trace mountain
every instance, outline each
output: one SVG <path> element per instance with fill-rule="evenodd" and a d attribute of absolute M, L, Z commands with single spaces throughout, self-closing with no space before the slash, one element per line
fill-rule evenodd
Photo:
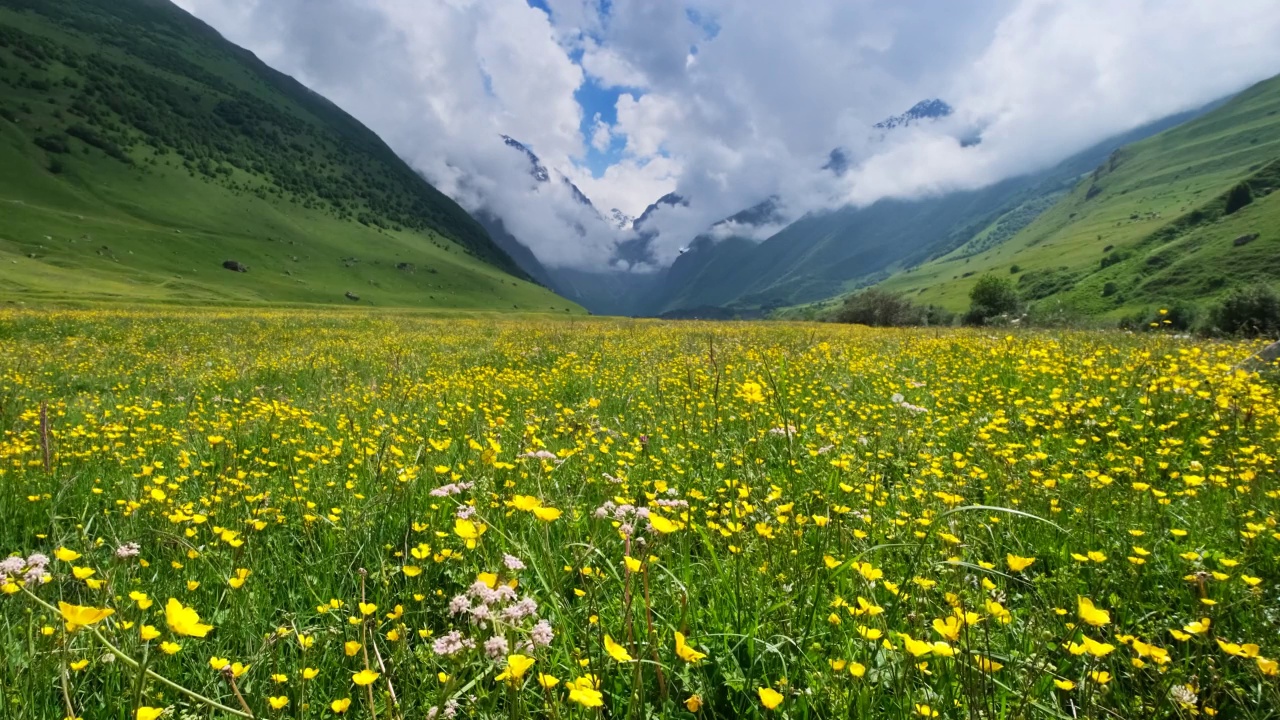
<path fill-rule="evenodd" d="M 616 230 L 623 230 L 631 228 L 636 219 L 628 215 L 616 208 L 610 210 L 609 218 Z"/>
<path fill-rule="evenodd" d="M 372 132 L 326 99 L 264 64 L 167 0 L 0 0 L 0 167 L 0 295 L 11 300 L 225 303 L 354 303 L 393 306 L 579 311 L 532 282 L 474 218 L 420 177 Z"/>
<path fill-rule="evenodd" d="M 668 268 L 636 311 L 640 314 L 666 314 L 697 308 L 717 307 L 744 312 L 815 302 L 879 281 L 900 268 L 913 266 L 950 253 L 975 252 L 1013 236 L 1072 189 L 1078 178 L 1106 159 L 1117 147 L 1157 134 L 1210 110 L 1214 105 L 1164 119 L 1108 139 L 1065 160 L 1050 169 L 1001 181 L 985 188 L 916 200 L 885 199 L 865 207 L 849 207 L 831 212 L 806 215 L 760 243 L 743 235 L 698 240 Z M 886 120 L 882 125 L 898 127 L 951 110 L 942 101 L 924 101 L 902 115 Z M 848 156 L 840 149 L 833 151 L 825 168 L 839 174 L 848 166 Z"/>
<path fill-rule="evenodd" d="M 896 128 L 910 125 L 921 120 L 942 118 L 949 116 L 953 113 L 953 108 L 945 102 L 935 98 L 920 101 L 901 115 L 891 116 L 877 123 L 873 127 L 879 130 L 892 130 Z"/>
<path fill-rule="evenodd" d="M 1061 308 L 1076 313 L 1113 316 L 1191 300 L 1207 300 L 1242 285 L 1280 280 L 1280 193 L 1273 192 L 1280 184 L 1280 76 L 1256 85 L 1208 112 L 1143 140 L 1125 143 L 1098 161 L 1042 212 L 1029 213 L 1003 233 L 990 228 L 948 253 L 916 267 L 903 270 L 882 283 L 888 289 L 908 293 L 917 300 L 958 309 L 967 307 L 967 290 L 985 273 L 1015 278 L 1021 296 L 1044 310 Z"/>

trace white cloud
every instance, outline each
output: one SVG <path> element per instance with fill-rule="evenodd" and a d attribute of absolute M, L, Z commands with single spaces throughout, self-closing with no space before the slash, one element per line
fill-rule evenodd
<path fill-rule="evenodd" d="M 584 42 L 581 64 L 584 70 L 603 88 L 633 88 L 642 89 L 649 87 L 649 80 L 638 70 L 611 48 L 602 47 L 589 37 Z"/>
<path fill-rule="evenodd" d="M 527 160 L 496 139 L 503 132 L 529 145 L 548 166 L 565 172 L 605 212 L 614 207 L 634 215 L 663 193 L 676 190 L 690 205 L 660 209 L 650 224 L 661 232 L 653 248 L 660 264 L 717 221 L 772 195 L 790 216 L 845 203 L 866 204 L 883 197 L 911 197 L 979 186 L 1051 163 L 1104 137 L 1213 99 L 1280 71 L 1280 16 L 1271 0 L 919 0 L 813 0 L 796 4 L 765 0 L 548 0 L 549 15 L 520 0 L 179 0 L 179 4 L 342 106 L 372 128 L 434 183 L 471 209 L 490 207 L 546 263 L 602 268 L 617 238 L 559 182 L 539 186 L 529 178 Z M 883 142 L 869 133 L 870 124 L 935 95 L 957 107 L 954 119 L 897 132 Z M 585 135 L 576 91 L 590 78 L 603 87 L 623 88 L 612 127 L 592 113 Z M 605 148 L 625 140 L 623 155 L 597 178 L 579 165 L 588 147 Z M 840 180 L 819 169 L 835 146 L 851 148 L 854 167 Z M 953 135 L 972 126 L 985 128 L 981 145 L 961 149 Z"/>
<path fill-rule="evenodd" d="M 607 123 L 603 121 L 600 113 L 596 113 L 593 120 L 593 126 L 591 136 L 591 144 L 597 151 L 604 152 L 608 150 L 612 142 L 613 137 L 612 132 L 612 127 Z"/>

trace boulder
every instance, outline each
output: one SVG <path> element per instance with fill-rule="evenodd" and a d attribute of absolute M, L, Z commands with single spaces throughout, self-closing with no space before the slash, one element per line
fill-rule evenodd
<path fill-rule="evenodd" d="M 248 267 L 243 265 L 237 261 L 233 260 L 227 260 L 222 263 L 223 268 L 231 271 L 245 273 L 243 272 L 248 272 Z"/>

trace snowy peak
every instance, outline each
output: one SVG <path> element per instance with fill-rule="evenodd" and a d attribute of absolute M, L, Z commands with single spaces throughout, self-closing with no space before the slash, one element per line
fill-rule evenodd
<path fill-rule="evenodd" d="M 549 170 L 541 163 L 539 158 L 525 145 L 511 137 L 506 135 L 501 136 L 506 145 L 525 154 L 529 161 L 531 166 L 530 173 L 533 178 L 539 182 L 547 182 L 550 177 Z"/>
<path fill-rule="evenodd" d="M 903 114 L 892 116 L 874 125 L 874 128 L 881 130 L 890 130 L 900 127 L 908 126 L 922 120 L 946 117 L 953 113 L 952 107 L 940 99 L 934 98 L 920 101 L 913 106 Z"/>
<path fill-rule="evenodd" d="M 623 230 L 631 228 L 636 219 L 624 213 L 617 208 L 610 209 L 609 218 L 608 218 L 615 228 L 619 230 Z"/>

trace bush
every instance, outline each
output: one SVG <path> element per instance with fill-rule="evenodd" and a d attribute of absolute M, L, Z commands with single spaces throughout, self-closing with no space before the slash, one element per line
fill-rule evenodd
<path fill-rule="evenodd" d="M 1197 323 L 1197 319 L 1200 315 L 1200 310 L 1196 305 L 1180 301 L 1155 311 L 1141 311 L 1121 318 L 1118 324 L 1121 328 L 1136 331 L 1149 331 L 1170 330 L 1182 332 L 1190 331 Z"/>
<path fill-rule="evenodd" d="M 1016 313 L 1019 307 L 1018 293 L 1010 279 L 993 275 L 986 275 L 979 279 L 970 292 L 971 307 L 965 317 L 965 323 L 973 325 L 986 324 L 991 318 L 1001 315 L 1010 315 Z"/>
<path fill-rule="evenodd" d="M 1225 215 L 1230 215 L 1253 202 L 1253 196 L 1250 186 L 1245 182 L 1241 182 L 1232 188 L 1227 197 L 1224 212 Z"/>
<path fill-rule="evenodd" d="M 1280 334 L 1280 298 L 1272 288 L 1264 285 L 1235 290 L 1223 299 L 1211 312 L 1211 321 L 1214 329 L 1221 333 L 1250 336 L 1266 335 L 1271 336 Z"/>
<path fill-rule="evenodd" d="M 837 322 L 859 324 L 877 327 L 898 326 L 914 326 L 930 324 L 932 308 L 926 309 L 897 294 L 878 288 L 873 287 L 848 297 L 842 307 L 836 311 L 833 319 Z"/>

